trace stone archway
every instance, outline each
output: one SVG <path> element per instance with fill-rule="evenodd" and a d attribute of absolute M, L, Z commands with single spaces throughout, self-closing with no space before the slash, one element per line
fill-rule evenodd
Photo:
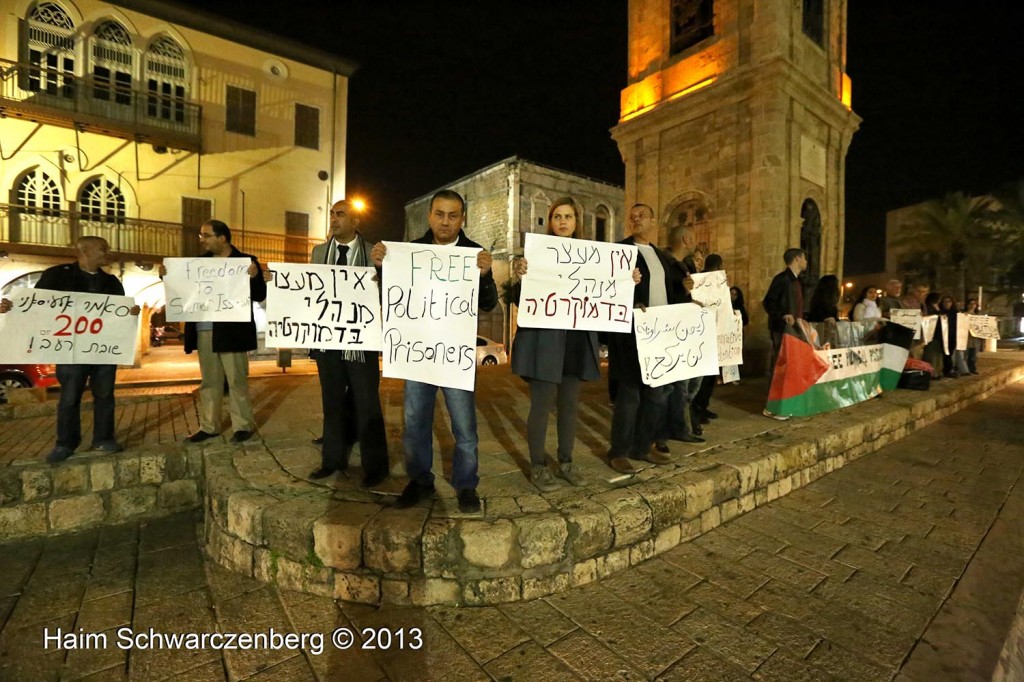
<path fill-rule="evenodd" d="M 692 190 L 679 194 L 673 201 L 668 204 L 664 213 L 668 218 L 662 223 L 663 227 L 660 236 L 662 244 L 667 243 L 668 237 L 672 230 L 678 227 L 686 228 L 692 235 L 693 248 L 699 248 L 708 253 L 712 252 L 713 232 L 714 204 L 709 195 L 703 192 Z"/>

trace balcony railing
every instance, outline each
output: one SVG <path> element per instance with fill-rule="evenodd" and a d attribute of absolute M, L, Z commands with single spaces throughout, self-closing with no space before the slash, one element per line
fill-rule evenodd
<path fill-rule="evenodd" d="M 199 256 L 199 237 L 197 228 L 174 223 L 68 211 L 62 211 L 6 204 L 0 204 L 0 241 L 16 245 L 71 249 L 80 236 L 97 236 L 106 239 L 114 252 L 127 259 L 158 260 L 164 257 Z M 263 265 L 269 262 L 308 262 L 312 247 L 322 240 L 304 237 L 247 230 L 235 229 L 232 233 L 232 242 L 241 250 L 257 257 Z"/>
<path fill-rule="evenodd" d="M 161 93 L 124 88 L 118 83 L 93 77 L 82 77 L 50 67 L 0 59 L 0 115 L 25 119 L 58 126 L 92 131 L 127 139 L 197 152 L 201 146 L 201 123 L 202 107 L 198 104 Z"/>

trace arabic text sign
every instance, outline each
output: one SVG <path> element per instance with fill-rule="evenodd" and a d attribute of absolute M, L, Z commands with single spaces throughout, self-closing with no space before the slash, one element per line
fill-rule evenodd
<path fill-rule="evenodd" d="M 20 289 L 9 295 L 13 305 L 11 312 L 0 315 L 0 335 L 5 340 L 0 346 L 0 362 L 18 364 L 130 364 L 134 362 L 140 318 L 130 312 L 135 303 L 131 297 L 97 294 L 73 293 L 34 289 Z"/>
<path fill-rule="evenodd" d="M 967 325 L 970 335 L 976 338 L 991 339 L 1000 339 L 998 328 L 997 318 L 985 315 L 967 315 Z"/>
<path fill-rule="evenodd" d="M 631 275 L 637 264 L 637 248 L 633 246 L 527 233 L 524 254 L 528 264 L 528 274 L 523 278 L 517 325 L 526 327 L 620 332 L 627 333 L 632 329 L 632 309 L 635 284 Z"/>
<path fill-rule="evenodd" d="M 690 293 L 694 301 L 699 302 L 716 313 L 716 321 L 720 329 L 730 324 L 733 311 L 732 307 L 727 275 L 725 271 L 712 271 L 704 273 L 696 273 L 690 276 L 694 282 L 694 288 Z"/>
<path fill-rule="evenodd" d="M 475 383 L 479 289 L 478 248 L 385 242 L 387 252 L 382 269 L 383 317 L 382 346 L 384 376 L 473 391 Z"/>
<path fill-rule="evenodd" d="M 717 337 L 719 361 L 720 366 L 733 366 L 742 364 L 743 360 L 742 354 L 743 348 L 743 329 L 741 313 L 734 311 L 732 316 L 727 319 L 726 325 L 719 328 L 719 332 Z"/>
<path fill-rule="evenodd" d="M 366 267 L 272 263 L 268 266 L 274 277 L 268 286 L 266 346 L 271 347 L 330 349 L 337 350 L 350 349 L 376 351 L 381 349 L 381 324 L 379 296 L 374 267 Z"/>
<path fill-rule="evenodd" d="M 162 261 L 167 271 L 164 281 L 166 301 L 166 319 L 173 322 L 184 321 L 188 322 L 207 321 L 248 322 L 252 316 L 248 272 L 251 261 L 246 258 L 199 257 L 195 258 L 168 258 Z"/>
<path fill-rule="evenodd" d="M 890 310 L 890 317 L 891 321 L 911 329 L 915 330 L 915 334 L 914 339 L 919 341 L 922 337 L 922 312 L 918 309 L 894 309 Z"/>
<path fill-rule="evenodd" d="M 650 307 L 646 311 L 634 310 L 634 324 L 643 383 L 655 387 L 699 376 L 716 375 L 719 370 L 715 314 L 710 310 L 692 303 Z"/>

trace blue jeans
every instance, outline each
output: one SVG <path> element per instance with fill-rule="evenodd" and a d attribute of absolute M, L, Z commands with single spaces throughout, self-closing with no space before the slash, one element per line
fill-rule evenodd
<path fill-rule="evenodd" d="M 56 366 L 56 375 L 61 388 L 57 411 L 57 436 L 56 445 L 74 450 L 81 442 L 81 401 L 88 381 L 93 397 L 93 416 L 94 420 L 93 445 L 115 442 L 114 391 L 117 365 L 99 365 L 61 364 Z"/>
<path fill-rule="evenodd" d="M 456 490 L 475 489 L 478 485 L 478 441 L 475 405 L 475 392 L 433 385 L 407 380 L 404 389 L 404 407 L 405 429 L 404 440 L 406 467 L 409 478 L 425 485 L 433 484 L 433 421 L 436 395 L 439 387 L 444 396 L 445 404 L 450 415 L 452 431 L 455 438 L 455 450 L 453 458 L 451 484 Z"/>

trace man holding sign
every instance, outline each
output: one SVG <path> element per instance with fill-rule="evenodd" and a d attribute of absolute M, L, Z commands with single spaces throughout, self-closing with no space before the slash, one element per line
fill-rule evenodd
<path fill-rule="evenodd" d="M 410 481 L 395 504 L 400 508 L 410 507 L 435 492 L 433 470 L 433 419 L 437 389 L 443 393 L 456 443 L 452 469 L 452 486 L 457 490 L 459 509 L 465 513 L 479 512 L 481 507 L 476 489 L 478 484 L 478 441 L 474 391 L 406 379 L 404 391 L 405 432 L 404 437 L 406 465 Z M 444 267 L 438 262 L 425 269 L 426 277 L 435 278 L 439 287 L 473 275 L 479 286 L 477 309 L 490 312 L 498 303 L 498 294 L 491 270 L 491 255 L 466 236 L 462 229 L 465 217 L 465 203 L 461 195 L 451 190 L 441 190 L 431 198 L 428 220 L 430 230 L 411 243 L 481 249 L 475 258 L 479 274 L 468 272 L 473 265 L 455 263 L 465 259 L 452 254 Z M 476 310 L 466 310 L 467 299 L 446 298 L 443 306 L 435 305 L 436 301 L 412 301 L 413 286 L 409 286 L 408 300 L 391 302 L 389 294 L 385 303 L 385 327 L 392 312 L 398 317 L 452 318 L 470 316 L 475 320 Z M 462 360 L 457 347 L 447 346 L 448 339 L 438 339 L 438 346 L 415 349 L 416 357 L 425 363 L 453 360 L 459 368 Z M 377 243 L 370 255 L 378 269 L 383 267 L 388 248 L 382 243 Z M 404 342 L 398 353 L 405 359 L 410 355 L 410 344 Z M 390 284 L 385 272 L 384 287 L 388 291 Z M 389 352 L 387 339 L 384 352 Z"/>
<path fill-rule="evenodd" d="M 117 364 L 58 364 L 55 373 L 62 389 L 57 409 L 57 444 L 47 457 L 47 462 L 58 463 L 70 457 L 81 442 L 81 424 L 80 407 L 86 384 L 90 386 L 94 403 L 93 450 L 111 453 L 120 452 L 124 447 L 115 440 L 114 391 Z M 35 288 L 44 290 L 125 296 L 123 286 L 115 276 L 101 269 L 109 263 L 109 245 L 105 239 L 86 235 L 76 242 L 77 262 L 52 267 L 44 271 Z M 9 313 L 12 309 L 12 302 L 5 298 L 0 301 L 0 313 Z M 140 311 L 138 306 L 131 306 L 130 315 L 137 316 Z"/>
<path fill-rule="evenodd" d="M 248 277 L 249 296 L 247 321 L 212 321 L 218 318 L 237 318 L 239 306 L 237 301 L 232 301 L 230 307 L 210 311 L 203 306 L 202 321 L 186 321 L 183 347 L 187 355 L 198 349 L 201 376 L 200 399 L 200 429 L 186 438 L 186 442 L 198 443 L 217 436 L 220 432 L 225 380 L 229 389 L 229 409 L 233 431 L 231 442 L 243 442 L 251 437 L 256 427 L 249 396 L 247 352 L 257 348 L 257 335 L 251 302 L 262 302 L 266 297 L 267 288 L 257 258 L 241 252 L 231 244 L 231 230 L 220 220 L 209 220 L 201 226 L 199 236 L 201 245 L 206 251 L 201 258 L 238 258 L 250 260 L 245 272 Z M 161 278 L 167 276 L 167 269 L 163 263 L 160 268 Z"/>

